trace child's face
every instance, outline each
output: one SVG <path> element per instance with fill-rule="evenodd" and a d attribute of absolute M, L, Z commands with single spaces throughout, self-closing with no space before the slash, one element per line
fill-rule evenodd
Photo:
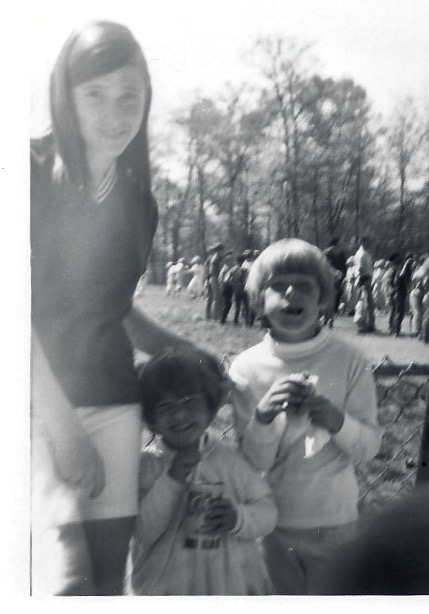
<path fill-rule="evenodd" d="M 167 393 L 155 409 L 155 422 L 153 426 L 154 431 L 161 436 L 167 444 L 176 449 L 184 448 L 198 441 L 211 422 L 212 418 L 205 396 L 201 393 L 195 393 L 179 398 L 177 396 Z"/>
<path fill-rule="evenodd" d="M 316 277 L 310 274 L 294 273 L 281 273 L 273 276 L 264 292 L 264 313 L 271 326 L 271 333 L 274 338 L 280 341 L 293 343 L 302 341 L 312 338 L 317 334 L 319 328 L 320 306 L 320 288 Z"/>

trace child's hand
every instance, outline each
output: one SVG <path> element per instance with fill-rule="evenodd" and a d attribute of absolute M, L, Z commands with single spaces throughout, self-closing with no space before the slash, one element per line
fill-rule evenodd
<path fill-rule="evenodd" d="M 213 500 L 208 510 L 205 514 L 204 523 L 204 530 L 212 534 L 223 534 L 232 530 L 236 525 L 238 514 L 231 501 L 222 497 L 220 497 Z"/>
<path fill-rule="evenodd" d="M 256 416 L 258 421 L 264 424 L 270 424 L 278 414 L 283 411 L 296 413 L 309 393 L 308 385 L 304 382 L 292 380 L 287 376 L 275 381 L 267 392 L 258 404 L 256 412 Z"/>
<path fill-rule="evenodd" d="M 177 452 L 168 471 L 169 476 L 176 481 L 185 484 L 189 476 L 200 460 L 201 456 L 198 448 L 186 448 Z"/>
<path fill-rule="evenodd" d="M 325 397 L 317 395 L 307 397 L 303 402 L 302 411 L 308 412 L 308 413 L 313 425 L 327 429 L 332 434 L 338 433 L 342 427 L 344 420 L 344 414 Z"/>

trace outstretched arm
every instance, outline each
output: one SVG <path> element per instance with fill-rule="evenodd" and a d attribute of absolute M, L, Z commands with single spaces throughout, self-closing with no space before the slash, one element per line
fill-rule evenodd
<path fill-rule="evenodd" d="M 177 334 L 171 332 L 147 316 L 137 305 L 133 305 L 131 310 L 124 322 L 127 333 L 134 347 L 150 355 L 157 353 L 168 347 L 181 348 L 191 348 L 195 347 L 192 342 Z"/>

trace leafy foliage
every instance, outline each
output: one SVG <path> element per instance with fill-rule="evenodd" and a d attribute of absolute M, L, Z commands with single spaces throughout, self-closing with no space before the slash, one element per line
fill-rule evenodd
<path fill-rule="evenodd" d="M 323 77 L 313 69 L 317 65 L 311 48 L 287 39 L 266 38 L 256 41 L 250 55 L 255 74 L 254 81 L 237 86 L 226 85 L 217 98 L 196 98 L 189 108 L 178 110 L 176 118 L 168 127 L 170 141 L 175 143 L 174 148 L 153 151 L 154 185 L 160 211 L 160 226 L 152 261 L 156 279 L 161 280 L 165 262 L 183 256 L 190 258 L 197 254 L 204 258 L 211 243 L 220 241 L 235 249 L 262 248 L 274 240 L 287 236 L 298 236 L 324 247 L 332 236 L 340 235 L 352 254 L 360 237 L 369 232 L 374 235 L 377 257 L 386 257 L 392 249 L 420 253 L 428 251 L 429 111 L 410 98 L 399 103 L 388 124 L 374 113 L 364 88 L 352 80 Z M 180 176 L 170 170 L 178 166 L 182 169 Z"/>

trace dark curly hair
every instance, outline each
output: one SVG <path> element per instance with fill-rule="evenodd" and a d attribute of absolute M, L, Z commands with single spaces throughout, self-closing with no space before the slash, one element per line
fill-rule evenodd
<path fill-rule="evenodd" d="M 142 367 L 139 376 L 140 401 L 143 408 L 143 416 L 148 426 L 152 428 L 155 421 L 156 408 L 165 397 L 166 393 L 179 397 L 195 394 L 203 394 L 206 398 L 208 407 L 213 417 L 223 402 L 224 395 L 223 378 L 215 364 L 215 360 L 206 354 L 195 350 L 181 349 L 169 349 L 163 353 L 155 356 Z"/>

